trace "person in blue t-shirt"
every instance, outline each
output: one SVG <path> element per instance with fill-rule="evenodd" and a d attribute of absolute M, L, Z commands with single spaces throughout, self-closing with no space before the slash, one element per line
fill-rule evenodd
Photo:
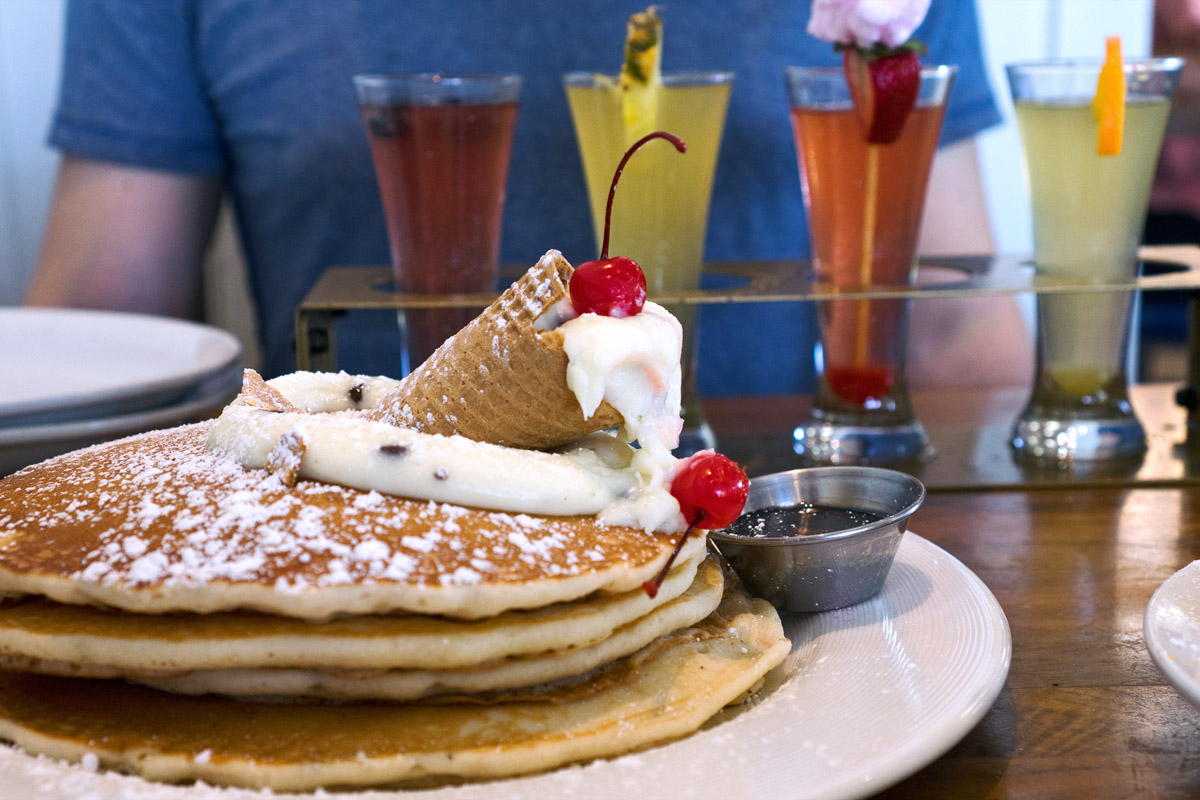
<path fill-rule="evenodd" d="M 552 247 L 575 263 L 596 257 L 584 182 L 561 77 L 568 70 L 618 71 L 626 17 L 640 6 L 597 0 L 580 9 L 557 0 L 436 4 L 372 0 L 253 0 L 241 4 L 213 0 L 73 0 L 68 7 L 63 80 L 49 141 L 64 154 L 38 267 L 25 298 L 28 304 L 116 308 L 186 316 L 196 313 L 201 291 L 201 263 L 223 193 L 232 199 L 257 308 L 267 376 L 294 370 L 293 313 L 321 272 L 334 265 L 387 263 L 389 256 L 380 200 L 351 77 L 362 72 L 516 72 L 524 77 L 502 232 L 502 262 L 531 263 Z M 838 64 L 831 46 L 808 35 L 809 1 L 697 0 L 665 9 L 663 70 L 721 69 L 736 75 L 712 198 L 706 255 L 711 260 L 807 257 L 809 244 L 782 76 L 785 65 Z M 974 3 L 965 0 L 936 0 L 915 36 L 929 45 L 928 61 L 959 65 L 930 189 L 921 246 L 925 254 L 990 252 L 991 243 L 972 135 L 1000 120 L 982 64 Z M 815 315 L 810 303 L 705 308 L 701 330 L 700 390 L 704 394 L 780 393 L 811 390 Z M 1027 382 L 1031 373 L 1026 334 L 1013 304 L 977 300 L 964 315 L 962 303 L 928 300 L 914 316 L 910 375 L 915 385 L 942 381 Z M 399 363 L 385 324 L 350 337 L 339 366 L 351 371 L 394 374 Z"/>

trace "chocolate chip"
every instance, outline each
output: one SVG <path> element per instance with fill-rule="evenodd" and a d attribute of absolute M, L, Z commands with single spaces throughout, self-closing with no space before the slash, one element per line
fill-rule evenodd
<path fill-rule="evenodd" d="M 361 384 L 356 384 L 350 388 L 348 394 L 351 401 L 356 404 L 360 404 L 363 398 L 364 386 Z"/>
<path fill-rule="evenodd" d="M 406 455 L 408 451 L 408 446 L 405 444 L 384 444 L 386 445 L 381 445 L 379 449 L 382 454 L 389 456 L 400 457 Z"/>
<path fill-rule="evenodd" d="M 443 467 L 439 467 L 434 473 L 434 477 L 438 480 L 443 481 L 448 479 L 448 474 L 447 470 Z"/>

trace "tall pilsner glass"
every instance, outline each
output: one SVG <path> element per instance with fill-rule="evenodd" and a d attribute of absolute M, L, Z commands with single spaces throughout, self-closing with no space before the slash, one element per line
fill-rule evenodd
<path fill-rule="evenodd" d="M 1012 442 L 1019 455 L 1057 462 L 1088 461 L 1138 455 L 1145 447 L 1144 432 L 1129 403 L 1125 368 L 1132 293 L 1087 291 L 1087 284 L 1133 280 L 1138 269 L 1137 249 L 1145 222 L 1151 186 L 1171 102 L 1183 61 L 1171 58 L 1134 61 L 1125 63 L 1126 105 L 1122 146 L 1116 155 L 1097 155 L 1098 124 L 1092 105 L 1101 65 L 1100 61 L 1051 61 L 1008 65 L 1007 72 L 1015 106 L 1032 205 L 1036 273 L 1078 282 L 1084 291 L 1038 295 L 1037 369 L 1030 402 L 1015 424 Z"/>
<path fill-rule="evenodd" d="M 353 77 L 373 158 L 385 216 L 396 288 L 402 292 L 436 294 L 493 292 L 497 285 L 502 212 L 521 81 L 518 75 L 458 75 L 436 74 L 361 75 Z M 403 335 L 402 373 L 420 365 L 443 341 L 473 319 L 479 309 L 438 308 L 401 311 L 398 317 Z"/>
<path fill-rule="evenodd" d="M 699 288 L 711 193 L 733 78 L 732 73 L 684 73 L 663 75 L 654 124 L 647 129 L 627 129 L 623 96 L 616 77 L 589 73 L 570 73 L 564 80 L 586 179 L 598 249 L 603 238 L 606 205 L 613 173 L 628 147 L 650 130 L 663 130 L 680 137 L 687 145 L 687 153 L 680 155 L 668 141 L 650 141 L 626 164 L 613 205 L 609 254 L 629 257 L 638 262 L 646 274 L 650 299 L 663 292 L 677 293 Z M 689 453 L 715 445 L 713 435 L 703 416 L 696 388 L 698 346 L 696 305 L 668 305 L 668 309 L 680 320 L 684 333 L 682 360 L 682 399 L 684 423 L 678 452 Z"/>
<path fill-rule="evenodd" d="M 880 286 L 907 287 L 915 277 L 917 244 L 928 179 L 956 66 L 922 67 L 917 102 L 894 143 L 880 144 L 866 142 L 842 68 L 789 68 L 785 71 L 805 205 L 808 217 L 817 290 L 834 292 L 861 291 Z M 836 299 L 819 303 L 820 339 L 817 358 L 818 385 L 810 418 L 795 430 L 795 451 L 814 463 L 881 464 L 920 460 L 932 454 L 925 431 L 913 413 L 905 379 L 905 355 L 910 301 L 902 299 Z"/>

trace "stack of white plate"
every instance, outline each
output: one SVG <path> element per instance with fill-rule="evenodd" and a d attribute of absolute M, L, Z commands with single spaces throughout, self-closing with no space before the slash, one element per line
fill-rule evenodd
<path fill-rule="evenodd" d="M 241 382 L 241 347 L 236 337 L 220 329 L 192 322 L 139 314 L 87 310 L 0 308 L 0 477 L 32 463 L 85 446 L 131 434 L 186 423 L 214 415 L 236 394 Z"/>

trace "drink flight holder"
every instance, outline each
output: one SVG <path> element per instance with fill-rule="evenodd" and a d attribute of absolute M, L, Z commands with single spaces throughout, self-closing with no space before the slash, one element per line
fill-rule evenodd
<path fill-rule="evenodd" d="M 1150 481 L 1200 478 L 1200 452 L 1191 457 L 1176 439 L 1186 433 L 1189 445 L 1200 437 L 1200 290 L 1200 245 L 1173 245 L 1140 248 L 1143 270 L 1132 280 L 1090 282 L 1056 276 L 1036 275 L 1029 259 L 1005 255 L 921 259 L 914 285 L 878 285 L 855 291 L 836 291 L 815 282 L 811 263 L 805 260 L 706 263 L 704 289 L 654 295 L 655 302 L 694 305 L 771 302 L 811 302 L 828 300 L 953 298 L 1027 294 L 1088 293 L 1181 290 L 1189 294 L 1188 376 L 1169 403 L 1154 402 L 1170 437 L 1156 434 L 1156 420 L 1145 420 L 1150 448 L 1140 465 L 1103 465 L 1072 471 L 1031 471 L 1013 463 L 1008 442 L 1013 420 L 1006 420 L 1002 431 L 975 431 L 975 444 L 940 446 L 931 427 L 938 455 L 927 464 L 899 466 L 918 475 L 930 489 L 1037 484 L 1047 482 Z M 337 319 L 347 311 L 485 307 L 498 293 L 431 295 L 395 292 L 389 265 L 333 267 L 326 271 L 297 307 L 295 319 L 296 362 L 300 370 L 337 371 Z M 790 429 L 747 443 L 745 455 L 730 450 L 739 444 L 721 437 L 722 449 L 758 474 L 797 467 Z M 501 268 L 501 281 L 506 283 L 524 271 L 524 264 Z M 1186 414 L 1186 427 L 1169 418 L 1177 412 Z"/>

